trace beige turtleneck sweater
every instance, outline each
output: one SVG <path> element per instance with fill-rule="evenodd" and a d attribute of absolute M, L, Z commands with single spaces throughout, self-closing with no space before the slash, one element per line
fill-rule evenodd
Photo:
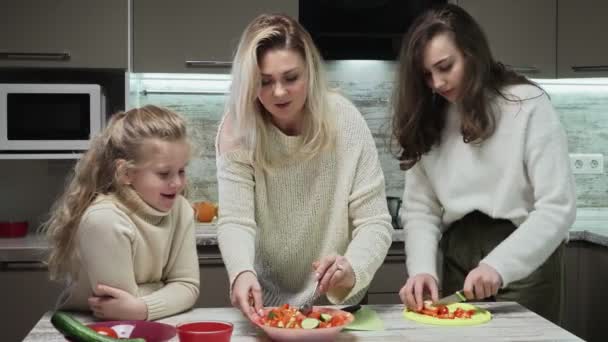
<path fill-rule="evenodd" d="M 331 96 L 331 112 L 326 114 L 335 116 L 337 124 L 335 146 L 307 161 L 295 159 L 270 172 L 261 170 L 249 161 L 247 152 L 238 148 L 227 151 L 219 146 L 217 159 L 220 212 L 218 234 L 220 249 L 232 284 L 236 276 L 245 271 L 254 271 L 263 289 L 264 304 L 268 306 L 286 303 L 299 306 L 313 291 L 312 263 L 324 256 L 335 254 L 344 255 L 353 267 L 356 283 L 350 291 L 330 291 L 327 298 L 334 303 L 351 303 L 360 300 L 378 268 L 383 262 L 392 240 L 392 226 L 385 196 L 385 184 L 372 135 L 359 111 L 346 99 L 336 94 Z M 294 154 L 301 137 L 287 136 L 272 125 L 267 153 Z M 218 141 L 221 141 L 223 123 L 218 132 Z"/>
<path fill-rule="evenodd" d="M 77 270 L 76 280 L 69 286 L 60 305 L 63 309 L 89 310 L 87 299 L 93 295 L 93 289 L 98 283 L 121 289 L 143 300 L 148 307 L 148 320 L 154 320 L 186 310 L 193 306 L 199 294 L 199 269 L 194 232 L 194 221 L 193 210 L 185 198 L 179 196 L 170 212 L 160 212 L 148 205 L 136 196 L 140 210 L 133 212 L 114 196 L 99 195 L 94 202 L 85 212 L 81 220 L 76 237 L 76 257 L 74 263 Z"/>

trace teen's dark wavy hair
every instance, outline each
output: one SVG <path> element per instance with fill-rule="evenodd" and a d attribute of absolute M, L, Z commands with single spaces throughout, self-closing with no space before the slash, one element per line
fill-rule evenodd
<path fill-rule="evenodd" d="M 445 124 L 448 103 L 442 96 L 436 96 L 426 83 L 423 56 L 424 47 L 438 34 L 450 33 L 456 46 L 463 53 L 465 64 L 464 78 L 460 93 L 465 94 L 459 102 L 462 118 L 461 132 L 465 143 L 479 143 L 492 135 L 495 129 L 495 118 L 489 105 L 492 98 L 499 96 L 508 99 L 500 90 L 506 85 L 523 84 L 537 85 L 523 76 L 518 74 L 494 59 L 491 53 L 487 39 L 478 23 L 464 9 L 452 4 L 447 4 L 427 11 L 416 19 L 405 36 L 401 48 L 396 87 L 393 97 L 392 146 L 402 170 L 407 170 L 416 164 L 435 144 L 439 144 L 442 130 Z M 398 143 L 397 152 L 394 143 Z"/>

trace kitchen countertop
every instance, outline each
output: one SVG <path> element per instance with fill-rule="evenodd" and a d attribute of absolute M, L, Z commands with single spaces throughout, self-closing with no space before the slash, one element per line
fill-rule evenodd
<path fill-rule="evenodd" d="M 376 311 L 383 322 L 386 330 L 378 331 L 342 331 L 336 341 L 466 341 L 584 341 L 571 333 L 548 321 L 522 306 L 514 302 L 500 302 L 498 303 L 476 303 L 480 307 L 488 309 L 493 315 L 493 319 L 488 323 L 476 326 L 464 327 L 451 327 L 427 325 L 418 323 L 404 319 L 402 315 L 403 305 L 369 305 L 368 307 Z M 187 312 L 160 320 L 161 322 L 173 325 L 188 321 L 217 320 L 232 322 L 235 326 L 231 341 L 265 341 L 269 340 L 262 330 L 252 325 L 240 312 L 233 308 L 198 308 Z M 50 323 L 50 313 L 46 313 L 37 323 L 23 341 L 30 342 L 61 342 L 66 341 Z M 73 316 L 83 322 L 92 322 L 91 315 L 76 314 Z M 177 336 L 170 341 L 178 341 Z"/>
<path fill-rule="evenodd" d="M 570 231 L 569 241 L 584 241 L 608 247 L 608 208 L 582 208 L 577 211 L 577 218 L 573 226 Z M 38 262 L 43 261 L 48 250 L 48 245 L 43 236 L 37 235 L 29 235 L 23 238 L 0 238 L 0 262 Z M 198 223 L 196 227 L 196 238 L 198 246 L 217 246 L 217 240 L 216 225 L 213 223 Z M 398 228 L 393 235 L 393 242 L 399 242 L 404 241 L 404 231 Z"/>

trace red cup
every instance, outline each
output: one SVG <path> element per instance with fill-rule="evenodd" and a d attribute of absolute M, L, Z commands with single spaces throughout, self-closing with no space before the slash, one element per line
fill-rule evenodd
<path fill-rule="evenodd" d="M 200 321 L 198 322 L 193 322 L 178 324 L 176 328 L 179 341 L 184 342 L 229 342 L 233 331 L 233 324 L 228 322 L 218 321 Z"/>
<path fill-rule="evenodd" d="M 27 234 L 28 224 L 25 220 L 20 222 L 0 222 L 0 237 L 7 238 L 23 237 Z"/>

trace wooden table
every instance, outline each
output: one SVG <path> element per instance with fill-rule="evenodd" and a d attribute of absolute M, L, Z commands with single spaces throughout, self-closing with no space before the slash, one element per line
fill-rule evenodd
<path fill-rule="evenodd" d="M 385 324 L 385 331 L 342 331 L 337 341 L 450 341 L 582 341 L 581 339 L 514 302 L 502 302 L 500 303 L 481 303 L 475 304 L 492 312 L 493 318 L 490 322 L 481 325 L 468 327 L 450 327 L 426 325 L 404 319 L 402 315 L 403 305 L 369 305 L 368 307 L 376 311 Z M 187 312 L 160 320 L 162 322 L 174 325 L 185 321 L 208 320 L 220 320 L 232 322 L 234 326 L 232 341 L 265 341 L 269 340 L 261 330 L 250 323 L 234 308 L 198 308 Z M 50 313 L 46 313 L 34 327 L 24 341 L 33 342 L 42 342 L 65 341 L 50 323 Z M 78 319 L 84 322 L 90 322 L 92 318 L 86 315 L 73 315 Z"/>

